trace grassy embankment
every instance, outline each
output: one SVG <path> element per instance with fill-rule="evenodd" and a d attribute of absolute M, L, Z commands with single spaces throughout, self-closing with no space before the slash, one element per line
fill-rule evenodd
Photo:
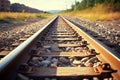
<path fill-rule="evenodd" d="M 42 14 L 28 13 L 19 13 L 15 12 L 17 13 L 9 12 L 0 12 L 0 21 L 6 22 L 10 22 L 14 20 L 26 20 L 32 18 L 46 18 L 52 16 L 52 14 L 49 14 L 45 13 L 47 14 L 43 13 Z"/>
<path fill-rule="evenodd" d="M 120 12 L 117 12 L 111 11 L 110 7 L 111 8 L 110 6 L 106 6 L 101 4 L 102 5 L 98 5 L 92 8 L 84 9 L 86 10 L 76 11 L 68 12 L 64 12 L 61 14 L 68 16 L 73 16 L 71 17 L 75 16 L 80 18 L 80 17 L 88 19 L 92 21 L 105 20 L 115 20 L 120 19 Z"/>

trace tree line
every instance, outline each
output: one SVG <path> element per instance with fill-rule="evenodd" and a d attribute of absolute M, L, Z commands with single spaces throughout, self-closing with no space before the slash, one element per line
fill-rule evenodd
<path fill-rule="evenodd" d="M 101 4 L 106 5 L 104 6 L 110 5 L 111 9 L 114 11 L 120 11 L 120 0 L 83 0 L 80 2 L 76 2 L 76 5 L 72 5 L 70 11 L 77 10 L 83 10 L 87 8 L 91 8 L 97 5 L 97 4 Z"/>

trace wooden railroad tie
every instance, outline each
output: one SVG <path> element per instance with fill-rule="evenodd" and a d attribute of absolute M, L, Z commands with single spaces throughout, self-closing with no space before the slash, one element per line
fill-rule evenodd
<path fill-rule="evenodd" d="M 56 41 L 59 40 L 57 41 L 61 40 L 68 41 L 72 41 L 79 40 L 79 38 L 49 38 L 45 40 L 51 40 Z"/>
<path fill-rule="evenodd" d="M 92 54 L 88 52 L 56 52 L 48 53 L 44 54 L 46 53 L 41 53 L 41 51 L 36 54 L 32 54 L 32 55 L 37 57 L 38 55 L 38 57 L 41 56 L 50 56 L 55 57 L 60 56 L 67 57 L 72 56 L 79 57 L 83 57 L 94 56 L 98 54 Z"/>
<path fill-rule="evenodd" d="M 59 37 L 75 37 L 75 35 L 49 35 L 54 38 Z"/>
<path fill-rule="evenodd" d="M 101 68 L 103 67 L 96 67 L 98 68 L 90 67 L 60 67 L 54 68 L 40 67 L 29 67 L 29 65 L 27 69 L 22 71 L 21 69 L 20 73 L 23 73 L 30 77 L 68 77 L 75 76 L 84 77 L 82 76 L 86 77 L 90 77 L 91 75 L 91 77 L 96 76 L 97 77 L 101 76 L 104 77 L 102 76 L 106 77 L 103 75 L 112 75 L 110 74 L 116 72 L 116 70 L 105 70 Z"/>
<path fill-rule="evenodd" d="M 49 47 L 53 47 L 51 46 L 56 45 L 58 47 L 79 47 L 83 45 L 79 44 L 50 44 L 48 45 L 42 46 L 46 48 L 48 46 Z"/>
<path fill-rule="evenodd" d="M 51 35 L 74 35 L 74 33 L 51 33 Z"/>

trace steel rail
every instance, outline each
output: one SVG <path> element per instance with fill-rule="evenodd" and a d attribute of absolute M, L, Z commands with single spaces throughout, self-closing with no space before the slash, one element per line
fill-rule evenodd
<path fill-rule="evenodd" d="M 3 58 L 0 62 L 0 77 L 2 80 L 1 76 L 7 75 L 10 70 L 10 74 L 11 73 L 12 69 L 14 73 L 18 73 L 14 71 L 18 70 L 13 68 L 15 68 L 20 65 L 19 61 L 16 61 L 20 59 L 21 60 L 24 54 L 24 56 L 28 53 L 25 53 L 29 51 L 26 49 L 30 49 L 31 47 L 37 39 L 40 34 L 42 34 L 42 32 L 43 32 L 56 20 L 58 16 L 54 18 L 46 25 L 32 36 L 29 38 L 14 50 L 9 54 Z M 120 77 L 120 69 L 119 67 L 120 63 L 120 59 L 113 54 L 117 54 L 113 51 L 112 51 L 103 44 L 94 38 L 89 35 L 85 32 L 79 28 L 63 17 L 62 17 L 65 22 L 71 27 L 87 41 L 88 41 L 93 48 L 98 52 L 101 54 L 97 57 L 102 57 L 106 62 L 110 63 L 111 66 L 112 64 L 112 68 L 118 70 L 118 72 L 113 74 L 113 78 L 114 76 L 116 80 L 118 80 Z M 8 76 L 8 78 L 4 78 L 4 80 L 8 79 L 10 80 L 14 80 L 15 78 L 16 77 L 12 78 L 11 77 L 11 76 Z M 12 76 L 17 76 L 16 75 L 16 74 L 12 74 Z"/>
<path fill-rule="evenodd" d="M 100 57 L 104 58 L 102 59 L 104 60 L 109 63 L 111 63 L 109 64 L 113 66 L 111 67 L 115 69 L 118 70 L 117 74 L 113 74 L 114 77 L 115 75 L 116 80 L 120 79 L 120 66 L 119 68 L 120 64 L 120 57 L 119 53 L 117 53 L 114 51 L 113 51 L 105 45 L 99 41 L 88 34 L 78 27 L 63 17 L 62 17 L 65 22 L 69 25 L 79 34 L 87 41 L 88 41 L 93 48 L 99 53 L 101 53 L 100 56 Z M 117 56 L 115 55 L 118 54 Z"/>
<path fill-rule="evenodd" d="M 20 45 L 15 49 L 12 51 L 6 56 L 2 59 L 0 61 L 0 79 L 2 74 L 2 77 L 4 73 L 5 74 L 6 72 L 6 75 L 8 71 L 6 71 L 10 69 L 11 68 L 9 67 L 14 68 L 14 64 L 18 63 L 17 62 L 17 59 L 16 58 L 20 57 L 20 56 L 25 54 L 22 54 L 26 52 L 24 51 L 29 48 L 28 47 L 30 48 L 30 44 L 34 44 L 33 43 L 40 34 L 50 25 L 56 20 L 58 16 L 55 17 L 48 23 L 42 28 L 29 38 Z M 11 80 L 13 79 L 8 79 Z"/>

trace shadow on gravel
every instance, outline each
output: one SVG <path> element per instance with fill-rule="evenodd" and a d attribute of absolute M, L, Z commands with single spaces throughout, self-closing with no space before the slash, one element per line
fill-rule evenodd
<path fill-rule="evenodd" d="M 8 20 L 2 20 L 1 18 L 0 23 L 0 24 L 5 23 L 10 23 L 10 21 Z"/>
<path fill-rule="evenodd" d="M 33 23 L 43 19 L 44 18 L 35 18 L 37 19 L 32 19 L 20 20 L 16 20 L 10 19 L 2 20 L 1 18 L 0 23 L 0 32 L 5 31 L 7 31 L 11 28 L 18 27 L 30 24 L 31 23 Z"/>

